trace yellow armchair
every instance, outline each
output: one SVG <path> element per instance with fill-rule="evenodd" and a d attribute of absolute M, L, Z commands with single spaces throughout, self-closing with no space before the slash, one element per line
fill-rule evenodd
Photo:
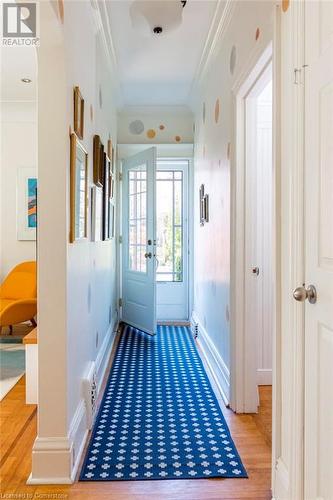
<path fill-rule="evenodd" d="M 30 320 L 34 326 L 36 326 L 35 319 L 37 312 L 37 296 L 36 261 L 30 261 L 24 262 L 16 266 L 8 275 L 0 286 L 0 334 L 3 326 L 9 326 L 11 334 L 12 332 L 12 325 Z"/>

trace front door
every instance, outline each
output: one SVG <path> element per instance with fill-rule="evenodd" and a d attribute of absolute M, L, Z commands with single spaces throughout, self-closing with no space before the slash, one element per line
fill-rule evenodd
<path fill-rule="evenodd" d="M 304 301 L 305 313 L 305 455 L 305 499 L 331 500 L 333 496 L 333 479 L 332 468 L 333 446 L 333 247 L 333 13 L 333 3 L 329 1 L 304 1 L 306 19 L 305 28 L 306 39 L 305 56 L 305 106 L 305 240 L 306 247 L 305 264 L 305 287 L 300 287 L 295 298 Z M 309 285 L 314 285 L 318 295 L 317 300 L 314 304 L 309 289 L 307 298 L 305 292 Z"/>
<path fill-rule="evenodd" d="M 122 219 L 123 234 L 122 257 L 122 320 L 131 325 L 150 334 L 156 334 L 156 270 L 155 247 L 156 240 L 155 231 L 155 188 L 156 166 L 156 148 L 151 148 L 135 155 L 123 161 L 122 175 L 123 181 L 122 198 L 123 202 Z"/>

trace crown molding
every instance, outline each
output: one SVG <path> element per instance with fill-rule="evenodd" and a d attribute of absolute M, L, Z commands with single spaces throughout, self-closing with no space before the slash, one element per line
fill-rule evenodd
<path fill-rule="evenodd" d="M 211 61 L 218 49 L 235 11 L 236 7 L 236 0 L 218 0 L 216 8 L 212 22 L 206 38 L 205 44 L 202 53 L 193 81 L 191 92 L 192 95 L 196 87 L 200 84 L 206 73 Z"/>
<path fill-rule="evenodd" d="M 112 36 L 108 13 L 105 0 L 90 0 L 92 11 L 94 24 L 97 32 L 101 35 L 101 39 L 105 54 L 111 71 L 113 75 L 113 80 L 116 86 L 116 89 L 119 99 L 121 99 L 121 87 L 120 82 L 117 75 L 118 75 L 117 67 L 118 67 L 117 59 Z"/>

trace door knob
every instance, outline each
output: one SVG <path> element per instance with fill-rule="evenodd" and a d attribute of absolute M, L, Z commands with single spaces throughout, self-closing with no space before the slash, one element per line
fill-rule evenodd
<path fill-rule="evenodd" d="M 317 299 L 317 295 L 316 288 L 312 285 L 311 285 L 307 288 L 306 289 L 304 284 L 303 286 L 299 287 L 298 287 L 294 290 L 293 295 L 294 299 L 300 302 L 304 302 L 307 299 L 312 304 L 316 303 Z"/>
<path fill-rule="evenodd" d="M 151 259 L 152 257 L 152 253 L 150 252 L 146 253 L 145 252 L 145 256 L 146 260 L 147 258 Z"/>

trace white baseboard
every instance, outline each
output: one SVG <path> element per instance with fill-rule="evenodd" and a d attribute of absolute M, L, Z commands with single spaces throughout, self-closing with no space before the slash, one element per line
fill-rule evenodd
<path fill-rule="evenodd" d="M 230 374 L 229 370 L 209 336 L 206 330 L 200 322 L 196 313 L 193 311 L 191 321 L 192 326 L 198 325 L 198 332 L 197 341 L 210 371 L 219 390 L 226 406 L 229 406 L 230 390 Z"/>
<path fill-rule="evenodd" d="M 272 385 L 272 369 L 258 369 L 257 372 L 257 385 Z"/>
<path fill-rule="evenodd" d="M 27 481 L 27 484 L 72 484 L 75 480 L 89 433 L 87 428 L 86 407 L 83 399 L 80 399 L 78 406 L 72 419 L 67 437 L 52 438 L 41 438 L 37 437 L 33 447 L 32 456 L 33 461 L 32 472 Z M 97 393 L 99 393 L 103 382 L 110 357 L 118 326 L 118 319 L 114 318 L 99 351 L 95 362 L 97 378 Z"/>

